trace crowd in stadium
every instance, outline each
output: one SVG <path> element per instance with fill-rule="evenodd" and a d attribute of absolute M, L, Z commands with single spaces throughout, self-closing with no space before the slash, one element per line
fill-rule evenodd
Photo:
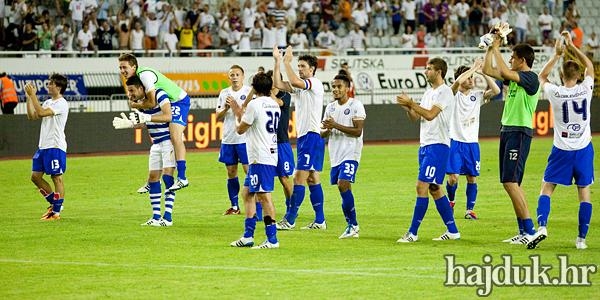
<path fill-rule="evenodd" d="M 165 49 L 173 55 L 190 55 L 190 51 L 178 50 L 211 49 L 224 49 L 228 53 L 271 49 L 272 45 L 284 46 L 291 45 L 297 50 L 318 48 L 325 50 L 352 49 L 362 52 L 365 48 L 392 47 L 403 48 L 460 47 L 477 45 L 480 36 L 485 33 L 496 23 L 502 21 L 509 22 L 514 29 L 509 39 L 510 45 L 525 42 L 539 46 L 551 46 L 562 30 L 570 30 L 576 46 L 598 49 L 599 40 L 594 33 L 584 33 L 578 24 L 581 14 L 575 0 L 556 1 L 547 0 L 542 11 L 526 11 L 527 0 L 276 0 L 173 0 L 169 1 L 155 0 L 0 0 L 1 49 L 17 51 L 70 51 L 131 50 L 141 55 L 148 50 Z"/>

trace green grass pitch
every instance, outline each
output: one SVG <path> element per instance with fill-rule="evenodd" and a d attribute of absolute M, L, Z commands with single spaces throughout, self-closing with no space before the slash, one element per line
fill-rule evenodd
<path fill-rule="evenodd" d="M 366 145 L 353 189 L 361 231 L 359 239 L 338 240 L 344 226 L 340 197 L 335 186 L 324 184 L 327 230 L 278 232 L 281 249 L 257 250 L 232 248 L 228 244 L 239 237 L 243 229 L 243 216 L 221 216 L 228 206 L 225 167 L 217 161 L 218 152 L 188 152 L 188 176 L 191 186 L 177 193 L 174 212 L 174 226 L 169 228 L 149 228 L 140 226 L 151 214 L 147 196 L 134 193 L 147 177 L 147 154 L 69 158 L 65 177 L 66 191 L 65 209 L 59 222 L 44 222 L 39 220 L 47 205 L 29 180 L 31 164 L 29 159 L 0 161 L 1 202 L 0 235 L 0 299 L 147 299 L 151 298 L 196 299 L 238 299 L 271 297 L 281 299 L 460 299 L 476 297 L 476 287 L 447 287 L 444 254 L 455 254 L 457 262 L 463 264 L 482 263 L 482 257 L 488 253 L 498 262 L 502 254 L 511 254 L 516 263 L 527 264 L 529 255 L 539 254 L 543 263 L 554 267 L 550 274 L 557 274 L 557 254 L 567 254 L 572 264 L 598 264 L 600 257 L 598 186 L 592 186 L 592 201 L 596 207 L 590 226 L 587 250 L 575 250 L 578 204 L 575 188 L 559 186 L 553 196 L 548 238 L 535 251 L 499 242 L 516 233 L 515 218 L 510 201 L 498 180 L 497 154 L 498 139 L 481 142 L 482 166 L 476 210 L 481 220 L 471 221 L 463 219 L 465 179 L 461 177 L 454 214 L 463 238 L 459 241 L 435 242 L 430 240 L 446 230 L 432 202 L 419 232 L 419 242 L 411 244 L 396 244 L 396 240 L 407 231 L 413 213 L 417 167 L 417 143 L 402 145 Z M 491 297 L 496 298 L 514 298 L 598 299 L 600 292 L 600 274 L 591 275 L 592 286 L 582 287 L 494 287 Z M 552 139 L 535 137 L 528 161 L 524 183 L 530 213 L 534 216 L 541 181 Z M 310 221 L 314 215 L 307 194 L 297 222 L 297 229 Z M 275 200 L 279 219 L 284 208 L 281 186 L 276 182 Z M 259 222 L 255 236 L 258 243 L 264 239 L 264 226 Z M 322 180 L 328 182 L 329 164 L 327 160 Z M 600 144 L 595 136 L 594 147 L 600 150 Z M 596 179 L 600 165 L 596 156 Z"/>

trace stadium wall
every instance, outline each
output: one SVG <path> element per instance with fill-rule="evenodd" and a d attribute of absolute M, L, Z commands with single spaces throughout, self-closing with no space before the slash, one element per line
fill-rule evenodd
<path fill-rule="evenodd" d="M 131 151 L 144 151 L 149 149 L 150 142 L 146 132 L 140 129 L 134 130 L 115 130 L 112 126 L 112 119 L 118 113 L 102 112 L 96 113 L 70 113 L 66 129 L 66 133 L 68 145 L 68 153 L 93 153 Z M 367 118 L 365 124 L 364 137 L 365 141 L 386 141 L 419 140 L 419 124 L 408 120 L 403 109 L 397 105 L 389 104 L 380 105 L 366 105 Z M 4 115 L 0 120 L 0 157 L 30 156 L 37 148 L 40 126 L 40 121 L 28 121 L 25 115 Z M 222 126 L 222 122 L 216 120 L 216 115 L 212 109 L 191 110 L 188 120 L 188 126 L 184 132 L 187 148 L 194 149 L 219 148 L 220 143 Z M 481 137 L 498 137 L 503 102 L 492 102 L 482 107 L 480 133 Z M 553 134 L 552 114 L 547 101 L 540 101 L 537 108 L 534 118 L 535 133 L 539 136 L 548 136 Z M 290 138 L 295 139 L 295 114 L 291 115 Z M 600 116 L 600 105 L 592 104 L 591 116 Z M 592 122 L 592 132 L 600 132 L 600 122 Z M 600 100 L 596 97 L 593 102 Z"/>

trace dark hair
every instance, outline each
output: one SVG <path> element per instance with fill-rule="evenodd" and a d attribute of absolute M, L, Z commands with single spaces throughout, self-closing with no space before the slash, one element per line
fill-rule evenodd
<path fill-rule="evenodd" d="M 64 94 L 65 90 L 66 92 L 67 83 L 68 81 L 66 76 L 56 73 L 52 73 L 49 79 L 58 87 L 60 88 L 60 94 Z"/>
<path fill-rule="evenodd" d="M 512 51 L 513 51 L 516 56 L 520 58 L 524 58 L 529 68 L 533 67 L 534 58 L 535 60 L 535 56 L 534 49 L 528 44 L 522 43 L 513 47 Z"/>
<path fill-rule="evenodd" d="M 437 58 L 433 58 L 428 61 L 427 64 L 433 65 L 434 69 L 442 72 L 441 77 L 444 78 L 445 78 L 447 71 L 447 64 L 442 58 L 436 57 Z"/>
<path fill-rule="evenodd" d="M 313 76 L 315 75 L 318 64 L 318 61 L 316 57 L 312 55 L 302 55 L 299 57 L 299 61 L 305 61 L 309 66 L 314 68 L 313 71 Z"/>
<path fill-rule="evenodd" d="M 350 79 L 346 76 L 342 74 L 339 74 L 334 77 L 334 80 L 339 80 L 343 81 L 346 87 L 350 87 Z"/>
<path fill-rule="evenodd" d="M 273 82 L 272 78 L 266 74 L 264 73 L 259 73 L 255 75 L 254 76 L 252 82 L 252 86 L 258 95 L 263 96 L 267 96 L 269 95 L 272 88 Z"/>
<path fill-rule="evenodd" d="M 232 69 L 237 69 L 241 70 L 242 74 L 244 74 L 244 69 L 240 66 L 236 64 L 235 64 L 230 67 L 230 71 Z"/>
<path fill-rule="evenodd" d="M 562 68 L 563 77 L 567 80 L 578 79 L 580 75 L 581 71 L 580 66 L 576 61 L 572 60 L 568 60 L 563 63 Z"/>
<path fill-rule="evenodd" d="M 142 86 L 143 88 L 143 83 L 140 78 L 136 75 L 131 77 L 126 80 L 126 85 L 129 86 Z"/>
<path fill-rule="evenodd" d="M 456 80 L 460 75 L 464 73 L 470 69 L 469 67 L 462 65 L 464 66 L 460 66 L 455 70 L 454 75 L 454 79 Z"/>
<path fill-rule="evenodd" d="M 119 62 L 124 61 L 128 61 L 131 66 L 135 66 L 137 69 L 138 64 L 137 59 L 133 54 L 129 53 L 123 53 L 125 54 L 121 54 L 118 59 Z"/>
<path fill-rule="evenodd" d="M 273 70 L 267 70 L 269 71 L 265 72 L 266 75 L 272 78 L 273 78 Z M 279 75 L 280 77 L 283 81 L 283 76 L 280 72 Z"/>

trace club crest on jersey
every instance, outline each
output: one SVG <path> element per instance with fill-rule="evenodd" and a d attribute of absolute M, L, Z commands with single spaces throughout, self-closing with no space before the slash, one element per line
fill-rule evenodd
<path fill-rule="evenodd" d="M 350 113 L 350 109 L 348 108 L 347 107 L 344 111 L 344 115 L 349 115 Z"/>
<path fill-rule="evenodd" d="M 246 95 L 241 95 L 240 98 L 241 100 L 245 100 L 246 99 Z"/>
<path fill-rule="evenodd" d="M 334 112 L 335 111 L 335 107 L 333 106 L 332 106 L 329 108 L 330 112 Z"/>
<path fill-rule="evenodd" d="M 470 96 L 470 101 L 474 102 L 475 100 L 476 102 L 476 97 L 473 95 Z"/>

